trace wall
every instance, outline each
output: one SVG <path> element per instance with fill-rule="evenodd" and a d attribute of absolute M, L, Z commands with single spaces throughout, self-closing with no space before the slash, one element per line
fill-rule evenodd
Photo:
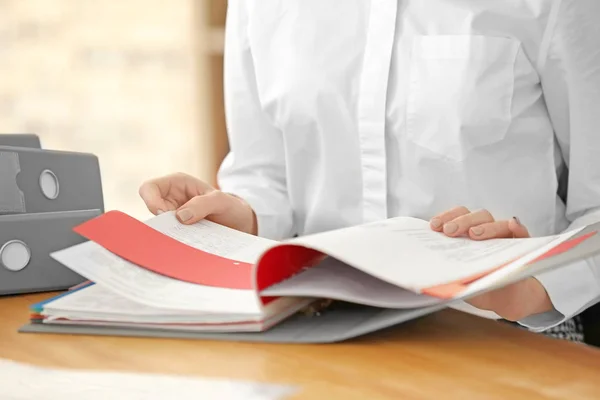
<path fill-rule="evenodd" d="M 214 96 L 212 92 L 210 62 L 202 56 L 205 46 L 202 39 L 207 36 L 203 21 L 207 19 L 209 1 L 180 0 L 174 1 L 144 0 L 0 0 L 0 133 L 30 132 L 40 134 L 43 147 L 96 153 L 100 158 L 107 209 L 120 209 L 142 219 L 148 216 L 136 190 L 145 179 L 176 171 L 185 171 L 209 180 L 213 179 L 215 167 L 212 110 L 220 106 L 211 106 Z"/>

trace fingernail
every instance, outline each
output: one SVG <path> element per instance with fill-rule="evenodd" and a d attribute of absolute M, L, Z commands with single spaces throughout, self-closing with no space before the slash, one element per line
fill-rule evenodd
<path fill-rule="evenodd" d="M 157 210 L 157 215 L 161 215 L 160 214 L 164 213 L 164 211 L 160 209 Z"/>
<path fill-rule="evenodd" d="M 476 236 L 483 234 L 484 230 L 482 227 L 478 226 L 471 228 L 471 232 Z"/>
<path fill-rule="evenodd" d="M 451 234 L 455 233 L 458 229 L 458 225 L 457 224 L 453 222 L 450 222 L 445 224 L 443 229 L 445 234 Z"/>
<path fill-rule="evenodd" d="M 514 216 L 511 218 L 513 218 L 515 222 L 519 225 L 521 225 L 521 223 L 518 217 Z"/>
<path fill-rule="evenodd" d="M 431 225 L 435 228 L 440 228 L 442 226 L 442 222 L 441 220 L 437 218 L 433 218 L 431 221 Z"/>
<path fill-rule="evenodd" d="M 193 213 L 188 209 L 183 209 L 177 212 L 177 214 L 178 218 L 183 222 L 187 221 L 193 217 Z"/>

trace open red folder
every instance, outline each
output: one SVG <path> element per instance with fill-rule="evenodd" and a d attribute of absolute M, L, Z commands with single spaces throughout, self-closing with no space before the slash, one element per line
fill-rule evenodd
<path fill-rule="evenodd" d="M 548 237 L 521 239 L 500 239 L 477 242 L 464 238 L 449 238 L 430 229 L 428 222 L 412 218 L 398 218 L 296 238 L 283 242 L 268 241 L 206 221 L 190 226 L 179 223 L 171 212 L 144 222 L 139 221 L 121 212 L 110 211 L 79 226 L 75 230 L 90 241 L 52 254 L 55 259 L 94 282 L 94 288 L 86 287 L 36 308 L 36 319 L 49 324 L 83 324 L 170 329 L 225 331 L 261 331 L 269 329 L 318 299 L 333 299 L 376 307 L 413 309 L 451 302 L 504 285 L 527 276 L 530 267 L 572 251 L 595 234 L 595 229 L 583 234 L 578 230 Z M 560 267 L 549 262 L 546 269 Z"/>
<path fill-rule="evenodd" d="M 324 258 L 327 254 L 317 249 L 294 243 L 281 243 L 267 250 L 262 256 L 257 264 L 242 262 L 206 252 L 189 246 L 152 228 L 145 224 L 121 212 L 112 211 L 76 227 L 75 231 L 88 239 L 97 243 L 111 252 L 135 264 L 166 276 L 196 284 L 236 289 L 262 290 L 291 277 L 305 268 L 312 267 Z M 451 297 L 459 293 L 463 286 L 503 267 L 498 265 L 448 283 L 421 288 L 432 296 Z M 595 233 L 590 233 L 584 236 L 573 239 L 558 240 L 555 245 L 535 257 L 534 262 L 569 250 Z M 448 291 L 449 286 L 457 290 Z M 519 239 L 524 242 L 529 239 Z"/>

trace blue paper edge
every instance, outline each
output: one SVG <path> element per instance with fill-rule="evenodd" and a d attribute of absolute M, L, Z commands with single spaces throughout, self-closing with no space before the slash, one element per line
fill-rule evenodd
<path fill-rule="evenodd" d="M 30 310 L 31 310 L 37 313 L 43 311 L 43 306 L 49 303 L 58 299 L 69 295 L 78 291 L 86 288 L 92 285 L 94 285 L 94 282 L 90 282 L 78 288 L 69 290 L 65 292 L 47 299 L 34 304 L 30 306 Z"/>

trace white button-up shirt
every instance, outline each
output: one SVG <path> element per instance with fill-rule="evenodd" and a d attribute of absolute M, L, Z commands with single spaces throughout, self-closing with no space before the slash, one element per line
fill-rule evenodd
<path fill-rule="evenodd" d="M 256 212 L 260 236 L 278 239 L 327 230 L 398 216 L 410 216 L 427 219 L 456 205 L 489 210 L 498 220 L 517 216 L 533 235 L 548 235 L 600 219 L 600 0 L 230 0 L 225 43 L 225 99 L 230 151 L 219 172 L 219 187 L 247 199 Z M 555 325 L 600 300 L 600 262 L 592 259 L 539 276 L 561 316 L 523 322 L 535 330 Z M 560 175 L 568 176 L 567 202 L 558 195 Z"/>

